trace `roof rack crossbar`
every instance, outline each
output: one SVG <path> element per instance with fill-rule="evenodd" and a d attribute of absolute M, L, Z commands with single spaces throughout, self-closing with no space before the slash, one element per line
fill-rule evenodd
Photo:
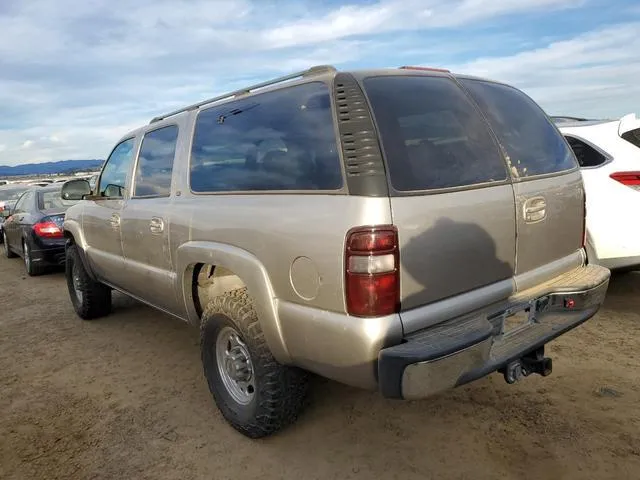
<path fill-rule="evenodd" d="M 327 72 L 335 72 L 336 68 L 330 65 L 320 65 L 311 67 L 305 70 L 283 76 L 253 85 L 202 101 L 170 112 L 166 114 L 160 115 L 153 118 L 149 123 L 154 123 L 159 121 L 186 111 L 194 110 L 206 105 L 223 100 L 250 93 L 253 91 L 269 86 L 307 76 L 315 75 Z"/>

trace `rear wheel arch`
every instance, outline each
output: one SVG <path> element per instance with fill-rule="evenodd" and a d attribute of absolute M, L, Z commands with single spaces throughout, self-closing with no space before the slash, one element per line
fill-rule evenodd
<path fill-rule="evenodd" d="M 210 242 L 191 242 L 178 248 L 177 263 L 178 272 L 183 272 L 181 276 L 181 290 L 190 323 L 199 326 L 206 307 L 215 298 L 240 289 L 245 289 L 254 302 L 257 314 L 268 345 L 277 361 L 284 364 L 291 363 L 291 358 L 285 344 L 278 318 L 275 297 L 270 280 L 265 268 L 255 256 L 239 248 Z"/>

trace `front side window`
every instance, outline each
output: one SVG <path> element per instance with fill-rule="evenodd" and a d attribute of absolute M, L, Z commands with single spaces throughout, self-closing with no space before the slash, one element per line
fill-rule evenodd
<path fill-rule="evenodd" d="M 314 82 L 265 93 L 204 110 L 197 117 L 192 147 L 190 181 L 191 189 L 196 192 L 311 190 L 336 190 L 342 187 L 342 172 L 334 129 L 330 95 L 326 85 Z"/>
<path fill-rule="evenodd" d="M 98 189 L 98 195 L 101 197 L 116 198 L 122 198 L 124 194 L 127 177 L 129 173 L 133 156 L 134 139 L 132 138 L 124 141 L 116 146 L 107 160 L 100 177 Z"/>
<path fill-rule="evenodd" d="M 134 197 L 165 196 L 170 195 L 172 174 L 178 134 L 178 126 L 172 125 L 149 132 L 145 135 L 141 146 L 136 169 Z"/>
<path fill-rule="evenodd" d="M 506 150 L 509 165 L 514 176 L 520 178 L 566 171 L 576 167 L 574 156 L 559 132 L 537 104 L 522 92 L 509 86 L 485 81 L 464 79 L 460 82 L 467 88 L 471 95 L 486 115 L 495 133 Z"/>
<path fill-rule="evenodd" d="M 506 167 L 498 147 L 491 134 L 488 126 L 464 92 L 450 78 L 423 76 L 380 76 L 365 79 L 364 84 L 380 133 L 392 185 L 396 191 L 417 191 L 466 186 L 491 182 L 505 181 L 507 177 Z"/>

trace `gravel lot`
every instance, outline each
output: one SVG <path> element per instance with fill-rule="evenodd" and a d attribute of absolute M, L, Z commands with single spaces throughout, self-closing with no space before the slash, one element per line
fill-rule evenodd
<path fill-rule="evenodd" d="M 28 279 L 20 260 L 0 260 L 0 479 L 196 479 L 257 478 L 324 479 L 344 478 L 381 479 L 469 478 L 478 479 L 640 479 L 640 273 L 613 278 L 606 306 L 596 318 L 554 342 L 548 352 L 554 359 L 554 374 L 546 379 L 535 376 L 509 387 L 498 374 L 423 402 L 408 402 L 383 400 L 378 394 L 361 391 L 320 379 L 314 379 L 309 406 L 297 424 L 273 438 L 251 442 L 227 426 L 213 404 L 201 372 L 197 330 L 119 295 L 115 297 L 115 312 L 108 318 L 84 323 L 72 313 L 62 272 Z"/>

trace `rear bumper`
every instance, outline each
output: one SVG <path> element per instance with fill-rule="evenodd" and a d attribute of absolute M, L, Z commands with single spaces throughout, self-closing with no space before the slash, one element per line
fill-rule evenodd
<path fill-rule="evenodd" d="M 384 397 L 411 399 L 423 398 L 447 389 L 470 382 L 502 368 L 511 362 L 524 356 L 589 319 L 598 311 L 604 300 L 608 286 L 610 274 L 608 269 L 595 265 L 589 265 L 567 273 L 548 282 L 514 296 L 509 309 L 482 315 L 469 315 L 451 320 L 406 336 L 401 344 L 380 350 L 378 361 L 378 377 L 379 387 Z M 527 312 L 528 320 L 520 327 L 503 334 L 504 320 L 520 312 Z"/>
<path fill-rule="evenodd" d="M 39 250 L 32 249 L 31 253 L 32 255 L 32 261 L 42 264 L 60 266 L 64 265 L 66 256 L 65 253 L 65 247 L 55 246 L 51 246 L 53 247 L 37 249 Z"/>

